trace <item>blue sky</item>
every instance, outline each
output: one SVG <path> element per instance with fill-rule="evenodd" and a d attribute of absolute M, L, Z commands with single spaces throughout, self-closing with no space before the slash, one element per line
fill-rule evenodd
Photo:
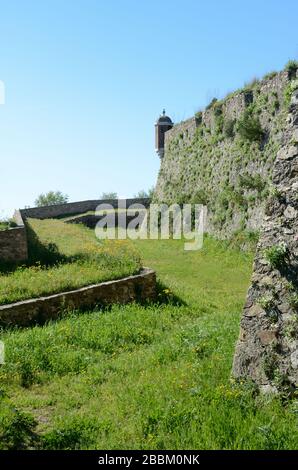
<path fill-rule="evenodd" d="M 207 104 L 213 96 L 221 97 L 256 76 L 261 76 L 268 71 L 281 69 L 290 58 L 298 59 L 298 44 L 296 22 L 298 15 L 298 4 L 296 0 L 252 0 L 242 3 L 235 0 L 183 0 L 138 1 L 134 0 L 36 0 L 0 1 L 0 79 L 5 83 L 6 103 L 0 107 L 0 152 L 1 172 L 0 195 L 0 217 L 11 213 L 15 207 L 32 206 L 37 195 L 48 190 L 61 190 L 75 200 L 98 198 L 103 191 L 117 191 L 120 196 L 129 197 L 141 189 L 147 189 L 155 183 L 159 167 L 159 160 L 154 151 L 154 122 L 164 106 L 175 122 L 188 117 Z"/>

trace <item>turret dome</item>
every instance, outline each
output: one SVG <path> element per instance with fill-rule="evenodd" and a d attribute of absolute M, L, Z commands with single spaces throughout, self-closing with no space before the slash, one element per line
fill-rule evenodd
<path fill-rule="evenodd" d="M 165 114 L 165 110 L 163 110 L 162 116 L 161 114 L 158 120 L 157 119 L 157 124 L 168 124 L 172 125 L 173 123 L 170 117 Z"/>

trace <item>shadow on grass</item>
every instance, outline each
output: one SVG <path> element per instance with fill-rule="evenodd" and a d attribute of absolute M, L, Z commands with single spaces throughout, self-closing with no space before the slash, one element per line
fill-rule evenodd
<path fill-rule="evenodd" d="M 29 224 L 26 224 L 27 235 L 28 243 L 28 250 L 29 256 L 28 261 L 29 265 L 39 263 L 44 266 L 51 266 L 61 262 L 65 262 L 67 260 L 65 256 L 60 253 L 56 244 L 52 243 L 41 243 L 37 235 Z"/>
<path fill-rule="evenodd" d="M 187 303 L 164 284 L 159 280 L 158 279 L 156 287 L 157 293 L 157 303 L 161 305 L 166 305 L 183 306 L 187 306 Z"/>
<path fill-rule="evenodd" d="M 49 243 L 45 244 L 40 241 L 37 235 L 34 231 L 29 224 L 26 224 L 27 237 L 28 245 L 28 260 L 24 262 L 19 263 L 13 262 L 8 262 L 0 261 L 0 272 L 4 274 L 14 272 L 19 266 L 30 266 L 38 264 L 46 267 L 55 265 L 59 263 L 68 261 L 67 257 L 60 253 L 57 247 L 54 243 Z"/>

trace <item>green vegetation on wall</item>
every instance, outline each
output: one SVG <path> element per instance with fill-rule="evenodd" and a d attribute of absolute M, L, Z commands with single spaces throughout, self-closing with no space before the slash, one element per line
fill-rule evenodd
<path fill-rule="evenodd" d="M 177 125 L 168 133 L 165 156 L 162 161 L 154 198 L 155 202 L 176 203 L 202 203 L 208 205 L 208 230 L 217 236 L 230 238 L 242 231 L 250 234 L 258 230 L 271 184 L 272 168 L 281 142 L 283 129 L 285 125 L 290 93 L 298 86 L 297 79 L 290 77 L 288 70 L 294 71 L 294 65 L 290 64 L 286 70 L 278 74 L 274 73 L 268 75 L 262 80 L 255 79 L 248 84 L 243 89 L 229 95 L 223 100 L 213 99 L 204 112 L 198 112 L 195 117 L 195 130 L 191 133 L 182 133 L 180 129 L 188 122 Z M 180 133 L 185 136 L 181 140 Z"/>

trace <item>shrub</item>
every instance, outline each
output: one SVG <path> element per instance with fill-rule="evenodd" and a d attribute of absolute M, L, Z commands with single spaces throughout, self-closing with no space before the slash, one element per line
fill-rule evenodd
<path fill-rule="evenodd" d="M 32 417 L 16 409 L 4 395 L 2 391 L 0 391 L 0 450 L 18 450 L 26 448 L 31 444 L 34 439 L 33 430 L 35 426 L 35 422 Z"/>
<path fill-rule="evenodd" d="M 195 114 L 196 124 L 199 125 L 202 123 L 202 119 L 203 115 L 202 116 L 202 111 L 199 111 Z"/>
<path fill-rule="evenodd" d="M 298 310 L 298 293 L 296 292 L 294 293 L 292 293 L 289 297 L 289 303 L 291 307 L 295 310 Z"/>
<path fill-rule="evenodd" d="M 215 104 L 216 102 L 217 104 L 218 99 L 214 97 L 211 101 L 206 107 L 206 110 L 208 110 L 212 108 Z"/>
<path fill-rule="evenodd" d="M 290 103 L 293 91 L 294 92 L 297 88 L 298 90 L 298 79 L 296 79 L 288 84 L 285 89 L 284 92 L 284 103 L 286 107 L 288 107 Z"/>
<path fill-rule="evenodd" d="M 295 75 L 298 68 L 298 61 L 294 60 L 289 60 L 285 67 L 285 69 L 288 73 L 290 79 L 294 78 Z"/>
<path fill-rule="evenodd" d="M 293 315 L 289 320 L 287 323 L 285 328 L 284 329 L 284 333 L 285 337 L 292 338 L 297 338 L 298 332 L 298 317 L 297 315 Z"/>
<path fill-rule="evenodd" d="M 266 311 L 274 307 L 274 300 L 272 296 L 270 295 L 263 295 L 265 296 L 261 296 L 258 300 L 258 304 Z"/>
<path fill-rule="evenodd" d="M 217 101 L 215 101 L 213 106 L 214 114 L 217 117 L 221 116 L 223 111 L 222 110 L 222 103 L 221 103 Z"/>
<path fill-rule="evenodd" d="M 207 204 L 209 201 L 209 197 L 205 190 L 201 189 L 198 189 L 193 195 L 191 199 L 191 202 L 194 204 L 200 204 L 207 205 Z"/>
<path fill-rule="evenodd" d="M 251 141 L 261 141 L 264 136 L 264 132 L 261 126 L 261 124 L 258 118 L 253 116 L 250 111 L 246 110 L 243 115 L 243 117 L 239 119 L 237 128 L 238 132 L 242 138 Z"/>
<path fill-rule="evenodd" d="M 277 245 L 267 249 L 264 251 L 265 258 L 270 264 L 273 268 L 277 268 L 278 269 L 282 267 L 285 264 L 288 257 L 288 248 L 285 242 L 282 242 Z"/>
<path fill-rule="evenodd" d="M 240 186 L 251 190 L 256 190 L 260 193 L 261 192 L 265 189 L 267 183 L 266 182 L 259 174 L 254 175 L 250 175 L 249 172 L 239 176 L 239 182 Z"/>
<path fill-rule="evenodd" d="M 244 87 L 245 91 L 250 90 L 253 88 L 259 83 L 259 79 L 257 77 L 253 77 L 249 82 L 245 82 Z"/>
<path fill-rule="evenodd" d="M 0 230 L 7 230 L 9 228 L 9 224 L 8 222 L 3 220 L 3 222 L 1 219 L 0 224 Z"/>
<path fill-rule="evenodd" d="M 228 119 L 224 121 L 223 131 L 226 137 L 231 138 L 233 138 L 235 134 L 235 125 L 236 121 L 233 119 Z"/>
<path fill-rule="evenodd" d="M 279 72 L 273 71 L 272 72 L 268 72 L 270 73 L 265 74 L 264 79 L 267 80 L 274 78 L 277 74 Z"/>

